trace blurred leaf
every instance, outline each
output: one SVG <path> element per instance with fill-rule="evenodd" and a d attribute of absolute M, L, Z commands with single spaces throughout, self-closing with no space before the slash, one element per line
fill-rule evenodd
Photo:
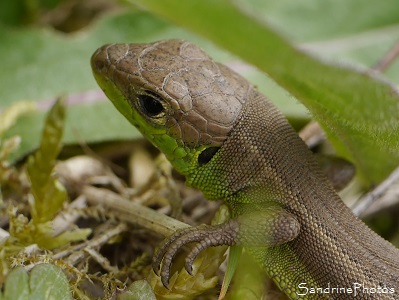
<path fill-rule="evenodd" d="M 63 1 L 61 0 L 32 0 L 28 1 L 24 0 L 14 0 L 12 1 L 0 1 L 0 23 L 17 26 L 23 24 L 34 23 L 42 12 L 46 9 L 54 7 L 54 6 Z"/>
<path fill-rule="evenodd" d="M 62 185 L 52 174 L 57 158 L 62 146 L 62 138 L 65 115 L 65 107 L 61 98 L 54 104 L 47 117 L 39 149 L 33 155 L 29 157 L 27 165 L 27 174 L 31 184 L 31 189 L 32 197 L 30 201 L 32 219 L 29 223 L 27 218 L 17 214 L 13 211 L 10 215 L 10 232 L 13 237 L 18 239 L 23 244 L 29 244 L 34 243 L 42 247 L 49 249 L 66 244 L 72 241 L 81 240 L 85 238 L 90 234 L 90 230 L 84 229 L 80 229 L 68 232 L 55 237 L 53 233 L 52 221 L 67 199 L 66 191 Z"/>
<path fill-rule="evenodd" d="M 5 283 L 4 292 L 4 299 L 9 300 L 28 300 L 30 292 L 29 287 L 29 278 L 27 273 L 23 267 L 17 267 L 9 272 L 6 279 Z"/>
<path fill-rule="evenodd" d="M 126 290 L 123 294 L 120 295 L 116 298 L 119 300 L 156 300 L 155 294 L 154 293 L 149 283 L 145 280 L 140 280 L 133 282 Z"/>
<path fill-rule="evenodd" d="M 273 297 L 274 291 L 264 288 L 272 282 L 261 269 L 259 265 L 244 251 L 243 255 L 241 255 L 240 262 L 238 266 L 237 272 L 235 273 L 231 290 L 229 290 L 227 295 L 226 300 L 233 300 L 246 299 L 251 300 L 262 299 L 262 295 L 267 295 L 271 299 L 287 299 L 287 297 L 282 298 L 278 297 Z M 283 292 L 280 293 L 283 295 Z"/>
<path fill-rule="evenodd" d="M 49 264 L 40 264 L 33 268 L 29 275 L 23 267 L 18 267 L 10 271 L 6 279 L 4 293 L 4 299 L 9 300 L 44 300 L 42 299 L 51 300 L 51 299 L 58 300 L 65 300 L 72 299 L 71 290 L 70 290 L 68 281 L 64 273 L 56 266 Z"/>
<path fill-rule="evenodd" d="M 81 241 L 86 239 L 92 233 L 92 229 L 70 229 L 54 237 L 53 229 L 51 220 L 49 222 L 37 224 L 33 227 L 29 233 L 32 234 L 33 242 L 37 244 L 41 247 L 48 249 L 54 249 L 66 245 L 71 242 L 76 241 Z"/>
<path fill-rule="evenodd" d="M 239 5 L 244 10 L 267 22 L 280 31 L 285 35 L 296 42 L 301 42 L 334 40 L 338 38 L 353 36 L 398 25 L 399 11 L 396 9 L 397 5 L 397 0 L 388 0 L 381 2 L 370 0 L 348 0 L 350 1 L 325 0 L 321 2 L 316 0 L 307 0 L 303 1 L 287 0 L 272 1 L 268 0 L 234 0 L 229 2 Z"/>
<path fill-rule="evenodd" d="M 2 24 L 18 25 L 25 22 L 28 18 L 29 14 L 29 10 L 28 6 L 24 0 L 17 0 L 13 1 L 1 1 L 0 4 L 0 20 Z"/>
<path fill-rule="evenodd" d="M 15 152 L 18 148 L 20 144 L 20 138 L 18 137 L 14 137 L 0 142 L 0 186 L 7 183 L 12 183 L 12 179 L 10 178 L 17 178 L 18 173 L 15 167 L 11 164 L 10 164 L 8 160 L 11 153 Z"/>
<path fill-rule="evenodd" d="M 242 252 L 242 247 L 238 246 L 231 246 L 229 249 L 228 261 L 220 292 L 218 300 L 219 299 L 223 299 L 229 289 L 229 287 L 234 276 L 236 272 L 238 264 L 240 260 Z"/>
<path fill-rule="evenodd" d="M 91 55 L 97 47 L 104 43 L 119 40 L 129 40 L 132 36 L 141 37 L 135 32 L 131 32 L 130 27 L 142 27 L 142 35 L 152 30 L 156 31 L 167 25 L 148 16 L 132 12 L 127 15 L 105 18 L 91 35 L 75 35 L 65 36 L 47 29 L 25 29 L 11 30 L 6 27 L 0 27 L 0 35 L 2 39 L 0 54 L 8 59 L 3 61 L 0 73 L 0 111 L 15 102 L 28 99 L 37 102 L 38 112 L 21 118 L 16 125 L 7 133 L 7 137 L 17 134 L 21 136 L 22 142 L 20 151 L 15 154 L 15 159 L 37 147 L 45 113 L 49 108 L 52 100 L 62 94 L 68 93 L 70 96 L 67 102 L 70 111 L 68 116 L 64 141 L 68 143 L 75 143 L 79 140 L 94 142 L 113 139 L 127 139 L 140 136 L 137 130 L 120 117 L 96 85 L 92 76 L 89 61 Z M 84 92 L 96 88 L 98 92 Z"/>
<path fill-rule="evenodd" d="M 379 182 L 385 177 L 399 164 L 399 95 L 393 88 L 384 82 L 338 64 L 328 64 L 297 50 L 268 26 L 245 14 L 227 0 L 196 0 L 185 2 L 174 0 L 131 0 L 156 13 L 202 35 L 259 67 L 308 107 L 316 119 L 322 126 L 339 153 L 354 162 L 358 171 L 368 184 Z"/>
<path fill-rule="evenodd" d="M 72 299 L 71 291 L 70 290 L 68 281 L 64 273 L 57 267 L 53 265 L 49 264 L 41 264 L 34 267 L 31 272 L 30 277 L 30 286 L 31 294 L 30 299 L 33 300 L 51 299 L 58 300 L 65 300 Z"/>
<path fill-rule="evenodd" d="M 314 53 L 318 56 L 329 60 L 334 59 L 335 63 L 343 64 L 354 63 L 367 67 L 373 66 L 399 39 L 399 12 L 396 0 L 389 0 L 382 2 L 371 0 L 326 0 L 322 1 L 312 0 L 301 1 L 289 0 L 274 1 L 254 0 L 233 0 L 241 8 L 280 32 L 291 41 L 295 42 L 301 48 Z M 392 80 L 399 83 L 399 59 L 388 70 L 385 75 Z"/>
<path fill-rule="evenodd" d="M 307 119 L 306 111 L 291 100 L 285 92 L 257 70 L 244 65 L 231 55 L 214 47 L 210 43 L 196 37 L 184 30 L 173 26 L 146 13 L 134 11 L 128 11 L 123 13 L 102 18 L 88 33 L 77 35 L 62 35 L 48 29 L 37 29 L 27 28 L 15 30 L 0 26 L 0 34 L 2 41 L 0 48 L 0 55 L 7 58 L 3 63 L 0 72 L 0 112 L 17 101 L 28 100 L 36 102 L 38 111 L 21 117 L 16 125 L 7 132 L 6 137 L 17 135 L 21 136 L 21 148 L 12 158 L 16 159 L 38 147 L 44 116 L 54 99 L 63 94 L 68 94 L 67 100 L 68 114 L 65 127 L 64 143 L 75 144 L 79 141 L 90 143 L 112 140 L 123 140 L 142 137 L 140 133 L 129 122 L 122 118 L 98 87 L 91 73 L 89 60 L 92 53 L 101 45 L 114 42 L 147 42 L 167 38 L 181 38 L 188 39 L 200 44 L 221 61 L 227 62 L 235 69 L 249 78 L 262 89 L 279 101 L 284 112 L 292 115 L 297 119 Z"/>
<path fill-rule="evenodd" d="M 0 110 L 17 101 L 30 99 L 38 103 L 39 112 L 20 119 L 7 136 L 19 134 L 22 139 L 20 151 L 13 158 L 17 158 L 38 146 L 38 137 L 41 131 L 42 120 L 51 100 L 64 93 L 70 96 L 67 102 L 69 113 L 63 142 L 72 143 L 82 140 L 88 143 L 141 137 L 138 131 L 119 115 L 101 92 L 90 92 L 91 88 L 99 91 L 92 77 L 89 64 L 90 55 L 102 44 L 113 42 L 145 42 L 168 38 L 183 38 L 197 43 L 218 61 L 225 63 L 249 79 L 283 111 L 291 120 L 303 122 L 308 117 L 304 108 L 293 100 L 288 94 L 255 69 L 249 67 L 233 56 L 219 49 L 202 39 L 180 28 L 175 27 L 148 14 L 132 10 L 104 17 L 88 30 L 72 35 L 62 35 L 48 29 L 23 28 L 16 30 L 0 26 L 1 45 L 0 50 L 1 57 L 7 57 L 0 72 Z M 230 1 L 238 4 L 243 11 L 257 15 L 249 18 L 233 9 L 224 9 L 227 2 L 219 0 L 213 1 L 200 1 L 174 2 L 177 6 L 166 5 L 170 1 L 151 0 L 142 5 L 164 5 L 168 6 L 159 13 L 176 19 L 179 13 L 183 13 L 183 18 L 176 22 L 190 28 L 189 22 L 197 22 L 197 29 L 207 36 L 216 35 L 221 37 L 222 45 L 252 62 L 260 61 L 263 66 L 273 64 L 281 72 L 276 78 L 287 72 L 288 76 L 278 80 L 280 84 L 297 79 L 312 83 L 306 89 L 318 86 L 308 74 L 310 69 L 295 66 L 293 57 L 283 58 L 280 44 L 268 49 L 268 41 L 263 34 L 263 23 L 271 24 L 286 36 L 300 43 L 301 47 L 327 58 L 369 66 L 382 56 L 399 36 L 398 13 L 395 0 L 388 0 L 378 5 L 372 0 L 327 0 L 322 3 L 316 0 L 297 1 L 291 0 L 274 1 L 244 0 Z M 356 159 L 358 167 L 375 182 L 384 176 L 395 162 L 396 158 L 390 163 L 380 159 L 383 154 L 378 154 L 374 160 L 376 144 L 384 142 L 379 148 L 389 147 L 388 152 L 396 150 L 392 142 L 396 138 L 389 133 L 395 130 L 395 120 L 389 119 L 392 114 L 374 113 L 376 107 L 366 105 L 350 106 L 338 103 L 326 107 L 310 100 L 305 104 L 312 109 L 318 118 L 324 120 L 325 115 L 329 116 L 325 123 L 335 119 L 325 126 L 341 152 Z M 373 144 L 370 152 L 357 154 L 358 149 L 363 150 L 366 140 L 374 140 L 375 133 L 380 141 Z M 387 73 L 391 78 L 399 78 L 399 68 L 392 66 Z M 325 89 L 325 83 L 335 89 L 335 83 L 328 79 L 318 89 Z M 356 146 L 347 151 L 347 146 L 337 141 L 353 142 Z M 370 167 L 370 157 L 381 166 L 376 169 Z M 329 101 L 324 99 L 325 92 L 311 96 L 321 98 L 316 101 Z M 369 114 L 380 117 L 370 123 L 366 120 Z M 319 79 L 325 78 L 324 72 L 311 75 Z M 182 11 L 187 4 L 195 8 L 190 11 Z M 389 125 L 380 126 L 381 118 Z M 356 7 L 356 13 L 351 12 L 350 7 Z M 346 126 L 343 130 L 339 130 L 342 122 Z M 367 158 L 369 162 L 363 165 L 363 158 Z M 356 112 L 355 118 L 351 117 L 351 112 Z M 370 128 L 369 135 L 362 134 Z M 358 130 L 354 123 L 363 129 Z"/>
<path fill-rule="evenodd" d="M 16 103 L 7 108 L 0 116 L 0 137 L 16 122 L 19 117 L 29 112 L 35 111 L 35 107 L 32 102 L 21 102 L 23 101 Z"/>
<path fill-rule="evenodd" d="M 34 155 L 30 156 L 27 165 L 27 172 L 31 185 L 31 192 L 34 198 L 31 207 L 32 221 L 36 224 L 44 223 L 53 219 L 56 213 L 61 209 L 63 204 L 67 197 L 65 189 L 52 175 L 53 169 L 62 146 L 62 139 L 65 115 L 65 108 L 63 104 L 63 100 L 59 99 L 54 105 L 50 111 L 47 118 L 42 137 L 40 146 Z"/>

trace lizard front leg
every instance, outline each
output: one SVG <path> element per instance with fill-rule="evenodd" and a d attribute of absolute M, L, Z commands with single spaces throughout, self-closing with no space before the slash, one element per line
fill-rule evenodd
<path fill-rule="evenodd" d="M 237 245 L 253 247 L 272 247 L 280 245 L 290 241 L 298 236 L 300 229 L 300 225 L 295 216 L 280 208 L 270 207 L 258 212 L 253 212 L 244 214 L 230 220 L 225 223 L 217 225 L 202 225 L 178 231 L 163 242 L 160 246 L 158 252 L 154 255 L 153 264 L 153 269 L 156 274 L 161 276 L 161 280 L 164 286 L 168 287 L 171 266 L 173 258 L 179 249 L 185 245 L 191 243 L 196 243 L 185 259 L 185 268 L 190 275 L 192 271 L 192 265 L 197 255 L 203 250 L 209 247 L 226 245 L 230 246 Z"/>

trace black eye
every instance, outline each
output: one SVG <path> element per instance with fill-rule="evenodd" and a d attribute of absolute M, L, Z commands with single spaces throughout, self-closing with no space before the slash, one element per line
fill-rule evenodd
<path fill-rule="evenodd" d="M 220 148 L 221 147 L 210 147 L 208 148 L 207 148 L 200 153 L 198 157 L 198 162 L 199 166 L 200 166 L 204 165 L 210 161 Z"/>
<path fill-rule="evenodd" d="M 140 102 L 140 104 L 146 114 L 151 117 L 154 117 L 158 115 L 164 111 L 165 109 L 162 103 L 160 96 L 151 91 L 145 91 L 146 94 L 137 95 Z"/>

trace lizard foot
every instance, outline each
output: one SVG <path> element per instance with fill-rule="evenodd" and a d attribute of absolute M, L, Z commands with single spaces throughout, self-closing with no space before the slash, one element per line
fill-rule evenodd
<path fill-rule="evenodd" d="M 216 225 L 202 225 L 181 230 L 177 232 L 163 242 L 160 247 L 153 260 L 153 268 L 155 273 L 161 276 L 161 281 L 167 289 L 170 275 L 170 269 L 173 258 L 179 249 L 183 246 L 190 243 L 197 242 L 185 259 L 185 268 L 189 274 L 192 274 L 192 265 L 197 255 L 203 250 L 209 247 L 227 245 L 227 246 L 238 245 L 253 247 L 272 247 L 280 245 L 290 241 L 297 237 L 300 231 L 300 225 L 296 217 L 280 208 L 270 207 L 257 212 L 241 215 L 222 224 Z"/>
<path fill-rule="evenodd" d="M 181 247 L 187 244 L 195 242 L 197 243 L 189 253 L 185 260 L 185 268 L 188 273 L 192 275 L 192 265 L 195 259 L 200 252 L 211 246 L 234 245 L 239 229 L 239 223 L 235 220 L 231 220 L 227 222 L 219 225 L 202 225 L 181 230 L 177 232 L 163 242 L 154 257 L 153 262 L 153 269 L 156 274 L 161 276 L 161 280 L 164 286 L 168 288 L 170 273 L 170 269 L 173 257 Z"/>

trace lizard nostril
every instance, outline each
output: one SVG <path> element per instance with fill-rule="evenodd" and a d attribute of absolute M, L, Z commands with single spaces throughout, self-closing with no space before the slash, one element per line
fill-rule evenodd
<path fill-rule="evenodd" d="M 96 55 L 97 53 L 93 56 L 92 60 L 93 62 L 93 66 L 94 66 L 96 70 L 102 70 L 104 68 L 105 64 L 103 60 L 98 58 L 98 55 Z"/>
<path fill-rule="evenodd" d="M 101 47 L 94 52 L 91 58 L 91 64 L 93 69 L 97 71 L 101 71 L 102 70 L 106 67 L 107 61 L 107 56 L 105 50 L 104 52 L 104 47 Z"/>

